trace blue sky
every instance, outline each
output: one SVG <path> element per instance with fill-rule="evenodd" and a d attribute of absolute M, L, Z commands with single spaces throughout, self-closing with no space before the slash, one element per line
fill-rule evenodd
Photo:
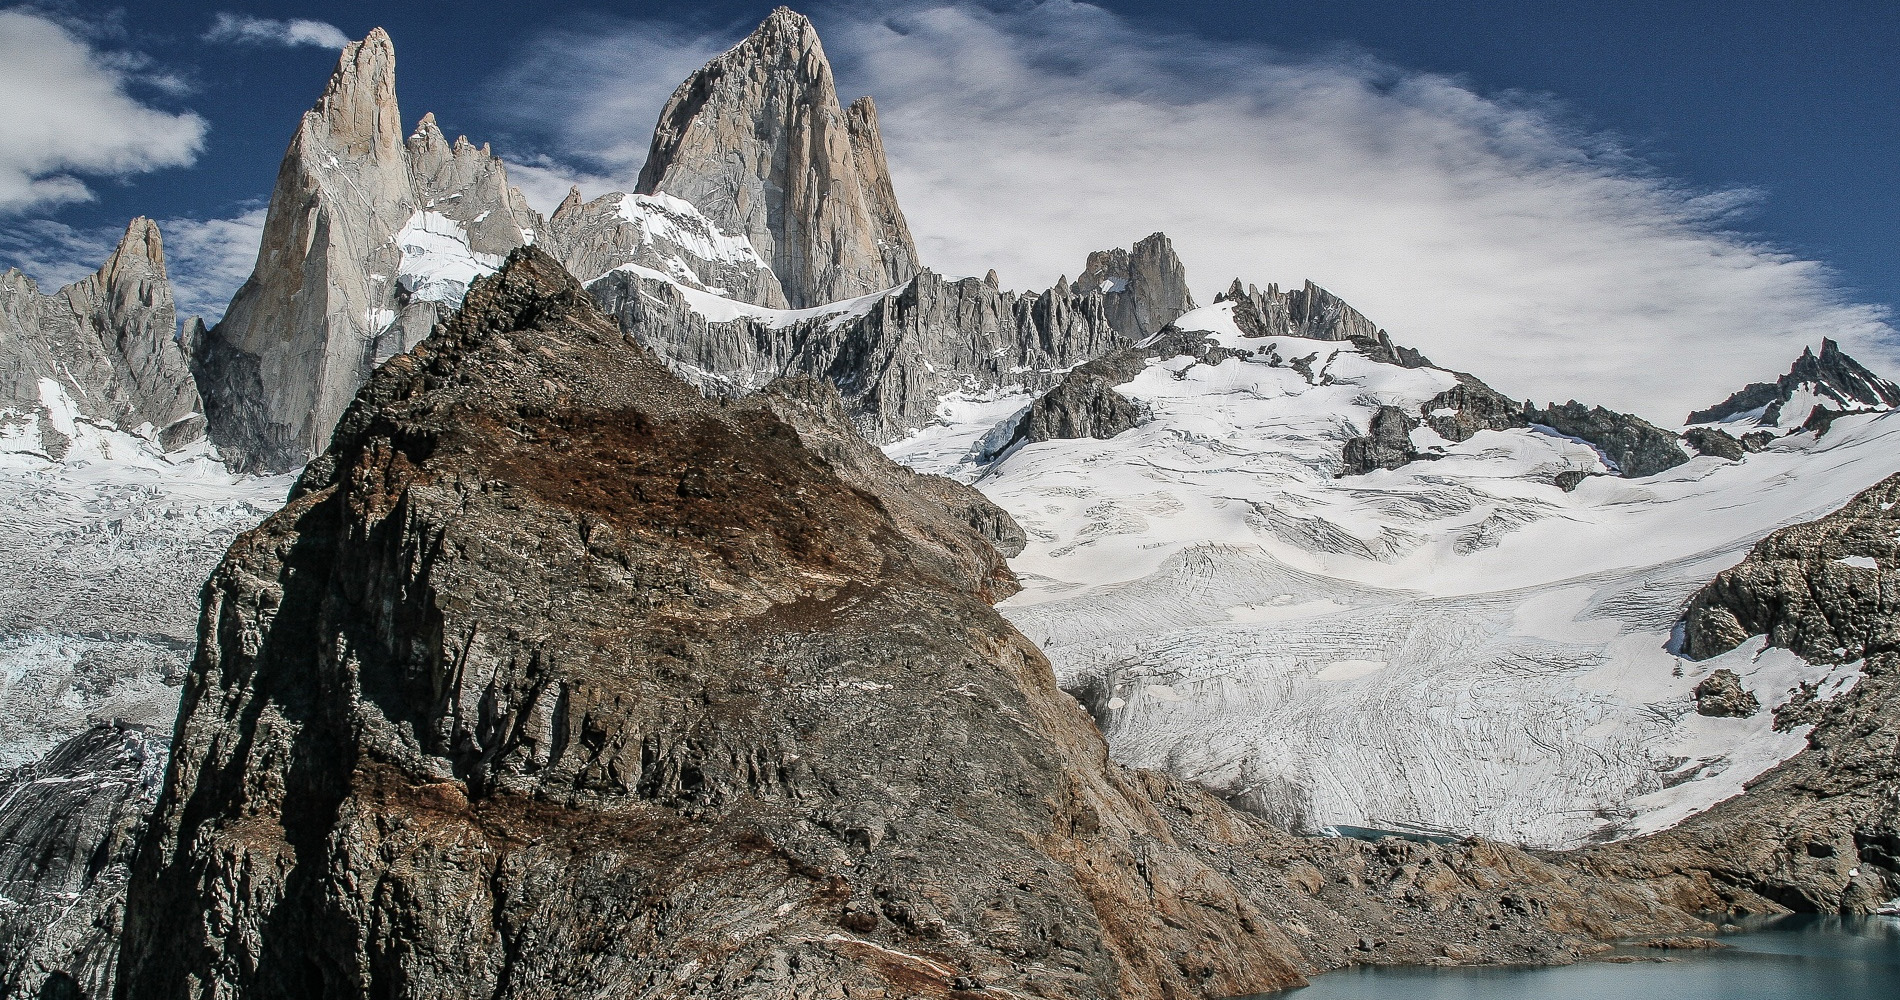
<path fill-rule="evenodd" d="M 1672 407 L 1745 379 L 1772 376 L 1802 344 L 1834 331 L 1877 363 L 1900 361 L 1882 312 L 1900 305 L 1900 4 L 1377 4 L 1106 4 L 810 6 L 847 93 L 877 96 L 899 190 L 927 263 L 955 274 L 997 267 L 1008 285 L 1035 288 L 1078 269 L 1086 250 L 1168 230 L 1204 297 L 1235 274 L 1257 282 L 1318 279 L 1439 360 L 1479 371 L 1508 391 L 1589 394 L 1631 408 Z M 494 145 L 540 206 L 575 182 L 594 195 L 629 185 L 659 106 L 682 74 L 750 29 L 769 4 L 583 4 L 43 4 L 0 8 L 0 32 L 34 21 L 58 26 L 117 91 L 119 103 L 69 115 L 13 85 L 0 99 L 0 259 L 55 285 L 96 264 L 112 234 L 136 213 L 160 219 L 189 305 L 208 312 L 248 270 L 258 213 L 288 137 L 335 62 L 334 43 L 382 24 L 396 40 L 404 118 L 434 110 L 446 130 Z M 47 134 L 71 145 L 63 162 L 27 154 Z"/>

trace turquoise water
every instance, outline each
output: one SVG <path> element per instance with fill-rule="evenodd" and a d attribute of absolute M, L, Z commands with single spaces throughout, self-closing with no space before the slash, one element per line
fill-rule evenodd
<path fill-rule="evenodd" d="M 1803 917 L 1768 920 L 1743 933 L 1720 937 L 1731 948 L 1704 952 L 1667 952 L 1672 961 L 1621 963 L 1588 962 L 1561 968 L 1517 969 L 1359 968 L 1317 976 L 1310 987 L 1262 996 L 1261 1000 L 1502 1000 L 1521 997 L 1542 1000 L 1835 1000 L 1900 1000 L 1900 918 Z"/>

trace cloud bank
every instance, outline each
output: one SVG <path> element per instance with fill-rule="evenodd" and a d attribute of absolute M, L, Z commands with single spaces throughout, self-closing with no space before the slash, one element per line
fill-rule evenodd
<path fill-rule="evenodd" d="M 135 71 L 141 60 L 96 51 L 52 20 L 21 10 L 0 10 L 0 214 L 92 198 L 84 177 L 112 178 L 191 164 L 202 149 L 206 123 L 195 113 L 169 113 L 145 104 L 127 92 L 129 86 L 145 82 L 166 90 L 173 82 L 166 76 L 143 81 Z"/>
<path fill-rule="evenodd" d="M 325 22 L 306 19 L 279 20 L 232 13 L 218 13 L 210 29 L 202 37 L 207 43 L 291 47 L 306 46 L 341 49 L 352 41 L 340 28 Z"/>

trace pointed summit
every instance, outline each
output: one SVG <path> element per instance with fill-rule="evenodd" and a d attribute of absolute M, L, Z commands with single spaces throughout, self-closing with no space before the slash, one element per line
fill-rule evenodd
<path fill-rule="evenodd" d="M 292 137 L 273 190 L 255 269 L 219 323 L 197 344 L 194 360 L 214 440 L 234 468 L 252 471 L 292 471 L 323 449 L 338 418 L 374 365 L 425 336 L 443 303 L 458 301 L 468 282 L 527 240 L 540 221 L 508 182 L 501 162 L 465 142 L 451 144 L 430 114 L 405 138 L 397 99 L 394 45 L 378 28 L 343 50 L 325 88 Z"/>
<path fill-rule="evenodd" d="M 400 156 L 401 149 L 401 125 L 396 103 L 394 45 L 385 31 L 378 26 L 362 40 L 345 46 L 338 64 L 312 113 L 324 120 L 332 137 L 352 155 Z"/>
<path fill-rule="evenodd" d="M 1824 338 L 1819 355 L 1807 347 L 1785 375 L 1773 383 L 1756 383 L 1748 385 L 1716 406 L 1690 413 L 1688 424 L 1724 423 L 1783 428 L 1799 428 L 1818 410 L 1841 412 L 1891 409 L 1900 406 L 1900 386 L 1872 372 L 1841 350 L 1834 340 Z"/>
<path fill-rule="evenodd" d="M 662 112 L 637 189 L 642 194 L 669 194 L 691 202 L 723 231 L 744 236 L 776 274 L 789 303 L 802 307 L 848 298 L 900 284 L 917 272 L 917 253 L 890 182 L 873 103 L 862 99 L 848 111 L 839 105 L 830 67 L 811 21 L 783 6 L 773 11 L 752 35 L 684 80 Z"/>
<path fill-rule="evenodd" d="M 176 314 L 159 229 L 149 218 L 132 219 L 116 248 L 96 273 L 46 296 L 16 270 L 0 276 L 0 373 L 0 411 L 42 415 L 37 427 L 41 451 L 58 459 L 71 442 L 73 416 L 148 438 L 170 451 L 203 437 L 200 400 L 185 356 L 176 339 Z M 50 420 L 55 410 L 67 415 Z"/>

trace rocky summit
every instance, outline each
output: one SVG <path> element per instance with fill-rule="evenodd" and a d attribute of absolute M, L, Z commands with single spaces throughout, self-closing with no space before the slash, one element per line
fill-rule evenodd
<path fill-rule="evenodd" d="M 74 421 L 83 420 L 142 437 L 166 451 L 181 448 L 204 437 L 200 398 L 178 338 L 178 320 L 166 271 L 161 233 L 155 223 L 142 217 L 132 220 L 119 244 L 97 272 L 50 295 L 41 294 L 32 280 L 14 268 L 0 275 L 0 432 L 10 424 L 21 429 L 10 436 L 25 440 L 8 448 L 37 450 L 56 458 L 63 457 L 75 434 Z"/>
<path fill-rule="evenodd" d="M 916 272 L 920 261 L 889 177 L 874 102 L 867 96 L 842 109 L 818 34 L 806 17 L 783 7 L 774 10 L 749 37 L 684 80 L 663 109 L 637 189 L 640 194 L 669 194 L 693 203 L 723 230 L 744 237 L 767 262 L 792 307 L 815 306 L 897 286 Z"/>
<path fill-rule="evenodd" d="M 454 321 L 373 376 L 284 510 L 238 541 L 207 587 L 204 625 L 169 774 L 130 900 L 121 996 L 338 996 L 803 995 L 813 984 L 946 993 L 962 981 L 1064 996 L 1234 995 L 1297 981 L 1290 950 L 1221 873 L 1176 845 L 1145 791 L 1111 764 L 1087 714 L 1057 688 L 1042 656 L 987 605 L 1014 585 L 992 541 L 1007 521 L 970 490 L 899 469 L 849 436 L 809 382 L 730 405 L 706 401 L 598 313 L 578 284 L 545 255 L 528 249 L 476 289 Z"/>
<path fill-rule="evenodd" d="M 293 471 L 322 450 L 336 422 L 374 365 L 426 336 L 444 302 L 452 307 L 475 276 L 494 267 L 508 251 L 531 240 L 539 218 L 506 180 L 505 167 L 484 147 L 446 139 L 431 114 L 405 139 L 396 93 L 394 45 L 378 28 L 345 49 L 323 93 L 299 124 L 275 180 L 255 269 L 222 318 L 195 346 L 194 369 L 206 400 L 211 435 L 235 469 L 275 472 Z"/>

